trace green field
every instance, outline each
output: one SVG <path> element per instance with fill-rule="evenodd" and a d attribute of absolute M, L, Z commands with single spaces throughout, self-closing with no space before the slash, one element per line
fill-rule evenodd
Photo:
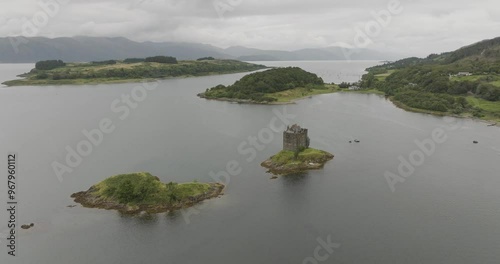
<path fill-rule="evenodd" d="M 380 81 L 386 81 L 384 80 L 396 70 L 388 70 L 386 73 L 380 74 L 375 75 L 375 78 Z"/>
<path fill-rule="evenodd" d="M 277 99 L 277 103 L 287 103 L 292 102 L 295 100 L 315 95 L 323 94 L 332 93 L 339 91 L 338 85 L 325 85 L 323 86 L 316 86 L 311 89 L 302 88 L 297 88 L 283 91 L 274 93 L 266 94 L 266 96 Z"/>
<path fill-rule="evenodd" d="M 480 98 L 470 97 L 465 98 L 467 99 L 468 103 L 472 105 L 480 108 L 486 111 L 494 113 L 500 113 L 500 102 L 498 101 L 488 101 Z"/>
<path fill-rule="evenodd" d="M 457 76 L 451 77 L 450 81 L 469 81 L 473 82 L 475 81 L 484 80 L 488 78 L 491 80 L 491 79 L 494 81 L 486 81 L 487 83 L 500 87 L 500 76 L 496 75 L 472 75 L 470 76 Z"/>
<path fill-rule="evenodd" d="M 449 80 L 456 81 L 476 81 L 484 77 L 486 77 L 489 75 L 473 75 L 469 76 L 454 76 Z"/>
<path fill-rule="evenodd" d="M 498 87 L 500 87 L 500 80 L 491 82 L 489 83 L 492 84 Z"/>
<path fill-rule="evenodd" d="M 472 97 L 468 97 L 466 98 L 469 104 L 474 107 L 477 107 L 483 110 L 483 115 L 481 119 L 490 121 L 499 122 L 500 122 L 500 101 L 489 101 L 479 98 Z"/>

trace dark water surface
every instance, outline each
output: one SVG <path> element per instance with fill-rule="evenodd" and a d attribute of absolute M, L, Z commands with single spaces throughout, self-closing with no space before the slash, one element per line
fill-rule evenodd
<path fill-rule="evenodd" d="M 230 84 L 246 74 L 227 75 L 159 81 L 158 88 L 147 92 L 123 120 L 124 111 L 113 111 L 110 106 L 124 95 L 129 95 L 137 84 L 118 84 L 114 85 L 0 88 L 0 139 L 2 152 L 16 151 L 19 158 L 18 198 L 19 202 L 18 219 L 21 223 L 36 223 L 32 230 L 18 230 L 18 255 L 15 259 L 7 255 L 5 235 L 1 236 L 0 263 L 46 264 L 61 263 L 208 263 L 405 263 L 409 264 L 432 263 L 500 263 L 500 129 L 473 120 L 460 120 L 406 112 L 378 95 L 336 93 L 309 98 L 287 106 L 243 105 L 199 99 L 196 94 L 220 83 Z M 234 176 L 219 178 L 228 182 L 227 194 L 186 211 L 142 217 L 127 217 L 113 211 L 65 207 L 73 203 L 69 196 L 115 174 L 147 170 L 165 181 L 211 181 L 219 171 L 235 171 Z M 276 127 L 282 125 L 283 111 L 288 113 L 290 122 L 310 128 L 311 146 L 335 153 L 335 158 L 321 170 L 272 180 L 258 164 L 281 149 L 281 133 L 269 133 L 271 120 Z M 328 82 L 355 81 L 365 68 L 377 62 L 268 62 L 272 66 L 299 66 L 319 74 Z M 70 173 L 63 174 L 60 182 L 52 167 L 53 162 L 66 163 L 67 147 L 74 149 L 86 138 L 82 131 L 96 129 L 104 118 L 110 119 L 114 128 Z M 384 175 L 388 172 L 398 174 L 399 159 L 415 161 L 414 172 L 396 185 L 393 193 Z M 0 64 L 0 80 L 12 79 L 17 73 L 28 71 L 33 65 L 16 65 Z M 7 212 L 0 210 L 0 231 L 6 232 Z M 415 141 L 427 143 L 426 147 L 436 146 L 427 154 L 420 150 Z M 429 143 L 435 130 L 441 133 L 442 143 Z M 329 240 L 335 245 L 333 250 L 315 250 Z M 2 204 L 6 201 L 6 183 L 0 183 Z M 258 149 L 250 146 L 253 137 L 257 137 Z M 7 160 L 5 156 L 0 168 L 5 173 Z M 226 166 L 238 163 L 237 169 L 227 170 Z M 348 143 L 359 138 L 360 144 Z M 119 102 L 114 108 L 126 105 Z"/>

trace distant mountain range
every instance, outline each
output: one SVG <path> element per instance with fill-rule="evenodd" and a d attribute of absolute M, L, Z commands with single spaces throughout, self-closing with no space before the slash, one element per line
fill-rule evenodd
<path fill-rule="evenodd" d="M 350 60 L 390 60 L 402 57 L 396 54 L 389 54 L 367 49 L 344 49 L 340 47 L 333 47 L 310 49 L 303 49 L 294 51 L 264 50 L 249 48 L 240 46 L 230 47 L 225 49 L 206 44 L 175 42 L 137 42 L 121 37 L 80 37 L 47 38 L 43 37 L 23 38 L 8 37 L 0 38 L 0 63 L 26 63 L 52 59 L 59 59 L 70 62 L 80 62 L 132 58 L 141 58 L 158 55 L 174 56 L 181 60 L 195 59 L 208 56 L 224 59 L 234 59 L 246 61 L 325 60 L 346 60 L 345 53 L 350 53 Z"/>

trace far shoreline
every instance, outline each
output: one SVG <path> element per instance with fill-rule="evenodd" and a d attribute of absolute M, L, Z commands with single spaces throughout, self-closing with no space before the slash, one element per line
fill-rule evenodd
<path fill-rule="evenodd" d="M 220 75 L 243 73 L 247 73 L 256 72 L 261 70 L 238 71 L 216 72 L 204 74 L 194 75 L 170 76 L 159 78 L 144 78 L 122 79 L 72 79 L 68 82 L 64 81 L 44 82 L 39 83 L 26 81 L 25 79 L 17 79 L 6 81 L 0 84 L 6 86 L 2 88 L 5 88 L 31 86 L 41 87 L 46 86 L 60 86 L 71 85 L 76 86 L 93 85 L 93 86 L 109 84 L 122 84 L 133 83 L 154 82 L 163 80 L 178 79 L 185 79 L 197 77 L 215 76 Z"/>
<path fill-rule="evenodd" d="M 341 93 L 345 93 L 368 94 L 372 94 L 382 96 L 389 100 L 392 104 L 398 108 L 408 112 L 424 114 L 435 116 L 446 117 L 451 117 L 471 120 L 476 121 L 497 127 L 500 127 L 500 120 L 494 119 L 484 118 L 484 119 L 476 117 L 463 115 L 458 115 L 446 112 L 440 112 L 428 110 L 409 107 L 401 102 L 394 100 L 394 98 L 390 96 L 386 96 L 383 92 L 373 89 L 368 90 L 348 90 L 338 91 Z"/>
<path fill-rule="evenodd" d="M 207 97 L 206 98 L 205 93 L 200 93 L 196 95 L 203 99 L 217 101 L 221 101 L 242 104 L 267 105 L 283 105 L 296 104 L 296 101 L 311 98 L 316 95 L 329 94 L 335 93 L 340 91 L 337 85 L 329 84 L 325 84 L 322 89 L 315 88 L 308 90 L 302 87 L 299 87 L 275 93 L 265 94 L 268 96 L 277 100 L 271 102 L 267 101 L 257 101 L 249 99 L 230 98 L 224 97 L 219 98 Z"/>
<path fill-rule="evenodd" d="M 240 104 L 259 105 L 284 105 L 295 104 L 295 100 L 304 99 L 305 97 L 294 99 L 294 101 L 284 102 L 261 102 L 250 100 L 245 99 L 225 98 L 209 98 L 205 97 L 201 94 L 196 95 L 202 99 L 213 101 L 229 102 L 230 103 Z"/>
<path fill-rule="evenodd" d="M 384 97 L 389 100 L 392 104 L 398 108 L 408 112 L 432 115 L 435 116 L 460 118 L 472 120 L 481 122 L 489 125 L 493 125 L 500 128 L 500 120 L 492 119 L 485 119 L 469 116 L 465 116 L 457 115 L 450 113 L 444 113 L 422 109 L 418 109 L 407 106 L 400 102 L 396 101 L 391 97 L 387 97 L 384 92 L 373 89 L 367 90 L 355 90 L 341 89 L 342 88 L 323 93 L 305 95 L 300 97 L 292 98 L 287 101 L 265 102 L 260 102 L 249 100 L 244 99 L 226 98 L 207 98 L 203 96 L 203 93 L 198 94 L 197 96 L 203 99 L 217 101 L 227 102 L 240 104 L 261 105 L 285 105 L 296 104 L 298 101 L 314 97 L 313 96 L 325 94 L 343 93 L 347 94 L 351 93 L 356 94 L 371 94 Z"/>
<path fill-rule="evenodd" d="M 131 61 L 132 59 L 103 61 L 97 62 L 64 62 L 60 60 L 54 60 L 40 61 L 35 64 L 35 67 L 28 72 L 22 73 L 17 75 L 20 79 L 9 80 L 2 83 L 2 84 L 10 87 L 15 86 L 45 86 L 68 85 L 91 85 L 121 83 L 131 83 L 145 81 L 152 81 L 175 78 L 185 78 L 251 72 L 268 69 L 268 66 L 227 59 L 201 58 L 197 60 L 187 60 L 177 61 L 176 58 L 170 57 L 159 56 Z"/>

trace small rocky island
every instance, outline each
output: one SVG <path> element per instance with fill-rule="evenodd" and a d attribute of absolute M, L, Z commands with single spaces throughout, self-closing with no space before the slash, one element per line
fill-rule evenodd
<path fill-rule="evenodd" d="M 142 212 L 153 213 L 160 213 L 190 207 L 205 200 L 217 197 L 223 194 L 224 185 L 219 183 L 203 183 L 193 182 L 180 184 L 171 182 L 167 183 L 160 182 L 159 178 L 146 172 L 135 173 L 112 176 L 97 184 L 92 186 L 89 190 L 75 193 L 71 195 L 75 202 L 82 204 L 82 206 L 90 208 L 97 208 L 111 210 L 117 210 L 123 213 L 134 214 Z"/>
<path fill-rule="evenodd" d="M 262 163 L 261 166 L 268 168 L 270 172 L 276 175 L 286 175 L 308 170 L 319 169 L 323 168 L 324 164 L 328 161 L 334 158 L 334 155 L 325 151 L 309 148 L 310 140 L 308 136 L 308 130 L 296 124 L 288 128 L 283 134 L 283 150 Z"/>

